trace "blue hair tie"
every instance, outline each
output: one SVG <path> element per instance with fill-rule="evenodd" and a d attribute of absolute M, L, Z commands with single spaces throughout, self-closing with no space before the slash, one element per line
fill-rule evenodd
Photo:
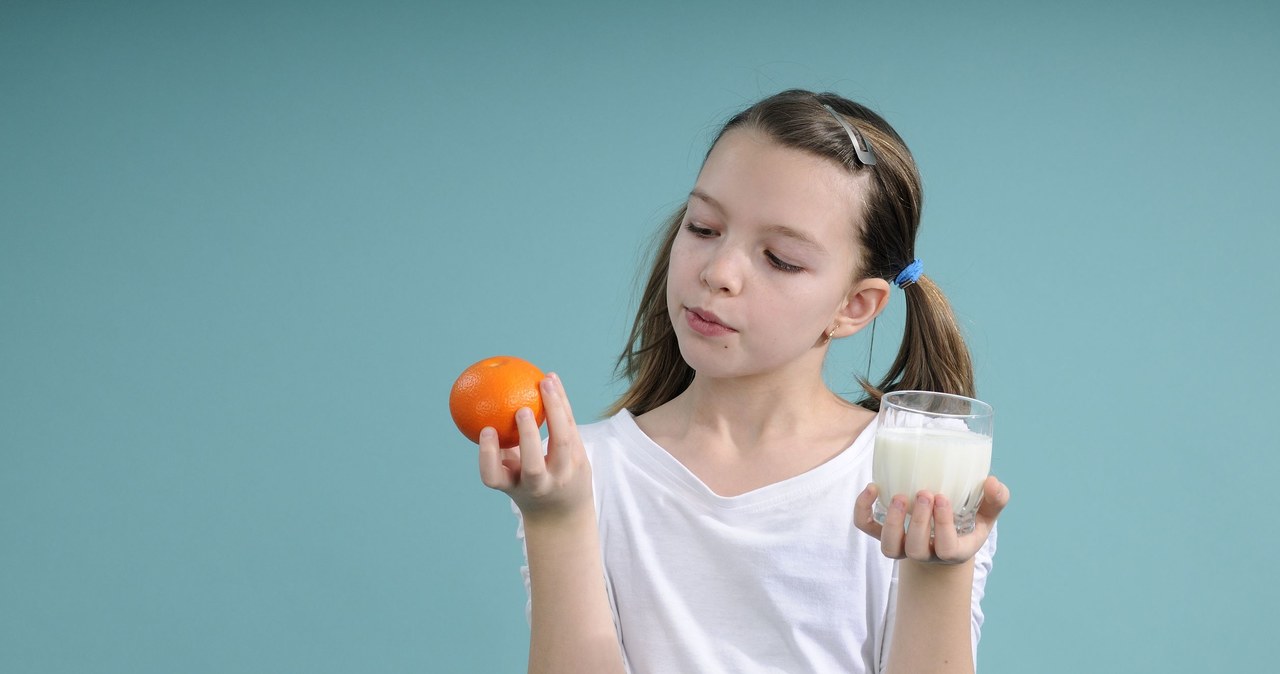
<path fill-rule="evenodd" d="M 916 282 L 920 277 L 922 270 L 922 263 L 920 259 L 914 259 L 910 264 L 901 271 L 894 281 L 899 288 L 905 289 L 906 286 Z"/>

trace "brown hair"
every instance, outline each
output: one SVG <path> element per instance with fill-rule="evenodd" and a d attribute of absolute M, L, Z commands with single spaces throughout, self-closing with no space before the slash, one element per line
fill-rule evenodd
<path fill-rule="evenodd" d="M 871 172 L 861 223 L 850 223 L 858 235 L 863 257 L 855 278 L 880 278 L 892 283 L 914 258 L 914 247 L 922 209 L 921 179 L 905 142 L 883 118 L 866 107 L 831 93 L 788 90 L 764 99 L 729 119 L 716 136 L 716 143 L 729 130 L 740 127 L 764 133 L 780 145 L 834 160 L 852 173 Z M 658 407 L 681 393 L 693 381 L 694 371 L 682 358 L 668 313 L 666 288 L 670 249 L 686 214 L 683 205 L 667 222 L 656 241 L 655 254 L 626 346 L 617 363 L 618 374 L 629 380 L 631 386 L 606 412 L 611 415 L 625 408 L 638 415 Z M 904 334 L 897 357 L 878 386 L 859 378 L 868 396 L 858 403 L 871 410 L 878 409 L 880 396 L 892 390 L 924 390 L 974 396 L 974 383 L 970 356 L 950 306 L 941 290 L 924 275 L 905 287 L 906 315 Z M 824 105 L 830 106 L 867 139 L 877 159 L 874 166 L 865 166 L 858 160 L 850 136 Z"/>

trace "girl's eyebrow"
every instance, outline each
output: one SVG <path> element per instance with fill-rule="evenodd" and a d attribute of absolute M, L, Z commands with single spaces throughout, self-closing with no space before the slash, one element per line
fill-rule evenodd
<path fill-rule="evenodd" d="M 817 252 L 824 252 L 825 248 L 818 242 L 807 234 L 803 232 L 781 224 L 769 225 L 765 230 L 765 233 L 778 235 L 785 237 L 794 241 L 803 247 L 809 248 Z"/>
<path fill-rule="evenodd" d="M 705 202 L 717 211 L 723 216 L 726 212 L 726 210 L 720 202 L 704 192 L 695 188 L 695 189 L 690 192 L 690 197 L 697 198 Z"/>
<path fill-rule="evenodd" d="M 826 248 L 806 233 L 783 224 L 774 224 L 766 227 L 765 232 L 769 234 L 778 235 L 788 238 L 805 247 L 810 248 L 818 252 L 824 252 Z M 690 198 L 696 198 L 706 203 L 719 213 L 722 217 L 726 215 L 727 211 L 721 203 L 703 191 L 696 189 L 690 192 Z"/>

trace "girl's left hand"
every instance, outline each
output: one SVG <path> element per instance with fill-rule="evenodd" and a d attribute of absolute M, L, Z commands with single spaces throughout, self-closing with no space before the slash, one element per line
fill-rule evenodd
<path fill-rule="evenodd" d="M 907 497 L 900 494 L 893 497 L 883 525 L 876 523 L 872 515 L 872 506 L 879 495 L 875 483 L 869 484 L 856 501 L 854 517 L 856 526 L 864 532 L 880 540 L 883 554 L 891 559 L 903 559 L 944 564 L 959 564 L 971 559 L 986 541 L 999 515 L 1011 499 L 1008 488 L 993 476 L 989 476 L 983 484 L 984 493 L 975 518 L 975 529 L 968 534 L 960 535 L 956 533 L 952 508 L 945 496 L 922 491 L 917 494 L 914 502 L 909 502 Z M 911 527 L 904 526 L 910 509 Z"/>

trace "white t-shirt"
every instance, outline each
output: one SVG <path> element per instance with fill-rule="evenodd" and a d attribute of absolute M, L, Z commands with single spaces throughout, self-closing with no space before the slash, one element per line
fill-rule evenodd
<path fill-rule="evenodd" d="M 801 475 L 733 497 L 719 496 L 641 430 L 626 410 L 609 419 L 579 428 L 591 465 L 607 592 L 627 665 L 632 674 L 796 672 L 877 673 L 885 663 L 896 598 L 897 563 L 881 555 L 879 542 L 853 525 L 854 501 L 871 478 L 874 422 L 841 454 Z M 995 548 L 994 532 L 976 556 L 971 610 L 974 659 L 983 619 L 980 604 Z M 529 590 L 528 566 L 522 570 Z"/>

